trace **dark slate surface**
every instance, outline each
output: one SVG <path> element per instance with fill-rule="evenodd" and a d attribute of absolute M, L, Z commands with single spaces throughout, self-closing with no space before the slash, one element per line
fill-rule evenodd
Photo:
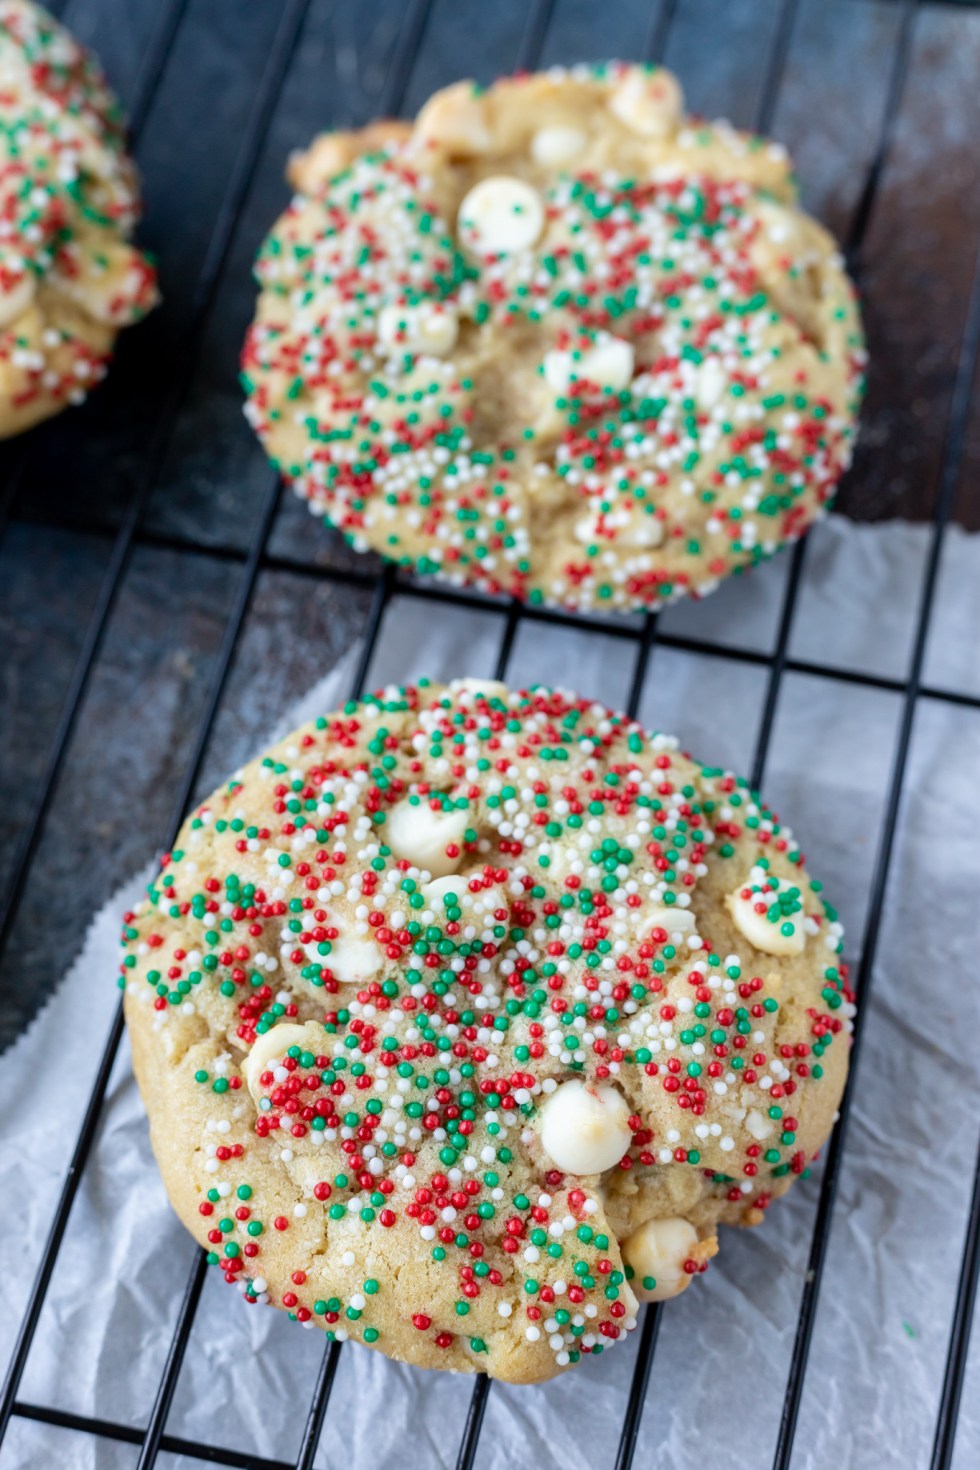
<path fill-rule="evenodd" d="M 159 255 L 165 307 L 123 340 L 112 377 L 90 403 L 0 450 L 0 473 L 15 476 L 14 521 L 0 545 L 0 882 L 31 807 L 115 531 L 135 493 L 146 491 L 145 528 L 209 545 L 247 546 L 270 488 L 269 470 L 241 415 L 236 356 L 254 299 L 249 266 L 259 241 L 288 195 L 281 175 L 287 153 L 325 126 L 362 122 L 376 112 L 405 8 L 400 0 L 312 0 L 206 315 L 198 319 L 198 286 L 268 59 L 296 10 L 287 0 L 189 0 L 177 40 L 136 144 L 147 200 L 142 240 Z M 0 973 L 0 1046 L 17 1034 L 76 952 L 86 923 L 102 899 L 160 846 L 242 571 L 239 563 L 144 545 L 131 560 L 79 718 L 25 898 Z M 926 517 L 931 507 L 980 221 L 977 77 L 980 73 L 980 10 L 927 5 L 917 27 L 910 79 L 867 243 L 862 290 L 874 359 L 862 447 L 839 502 L 855 518 Z M 800 0 L 772 129 L 794 151 L 806 202 L 840 234 L 846 233 L 880 124 L 900 9 L 892 0 Z M 306 577 L 264 573 L 260 580 L 206 756 L 203 780 L 211 783 L 252 750 L 283 708 L 335 662 L 363 628 L 370 595 Z M 758 115 L 779 8 L 773 0 L 678 0 L 664 58 L 682 76 L 693 108 L 751 125 Z M 406 110 L 461 73 L 487 80 L 516 65 L 527 8 L 478 0 L 436 0 L 407 82 Z M 542 47 L 545 63 L 642 54 L 657 20 L 656 6 L 557 0 Z M 132 106 L 164 0 L 68 0 L 65 18 L 100 53 L 125 103 Z M 272 549 L 317 565 L 369 567 L 285 495 L 276 514 Z M 980 427 L 974 414 L 957 502 L 959 520 L 980 527 Z M 693 632 L 705 614 L 686 608 L 674 615 Z M 173 413 L 172 432 L 161 438 L 160 415 Z M 764 575 L 784 576 L 784 559 Z"/>

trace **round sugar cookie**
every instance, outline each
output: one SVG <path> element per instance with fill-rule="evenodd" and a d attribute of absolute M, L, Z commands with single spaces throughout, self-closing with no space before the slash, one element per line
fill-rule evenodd
<path fill-rule="evenodd" d="M 568 692 L 462 680 L 389 689 L 301 728 L 237 773 L 190 816 L 140 909 L 125 916 L 121 978 L 137 1076 L 149 1115 L 152 1142 L 174 1209 L 247 1302 L 273 1302 L 301 1321 L 421 1366 L 485 1372 L 510 1382 L 536 1382 L 618 1344 L 636 1326 L 639 1301 L 675 1297 L 717 1251 L 718 1224 L 755 1225 L 807 1165 L 830 1131 L 846 1075 L 852 1005 L 838 924 L 789 831 L 736 776 L 683 755 L 676 741 Z"/>
<path fill-rule="evenodd" d="M 291 164 L 296 196 L 267 239 L 256 262 L 260 296 L 242 357 L 248 417 L 287 481 L 359 550 L 372 549 L 406 567 L 498 593 L 585 610 L 652 610 L 685 594 L 700 595 L 794 539 L 825 509 L 851 456 L 865 355 L 854 293 L 831 237 L 799 208 L 787 152 L 775 143 L 685 117 L 679 83 L 663 69 L 611 64 L 504 79 L 485 91 L 465 82 L 434 95 L 412 124 L 391 122 L 322 137 Z"/>
<path fill-rule="evenodd" d="M 139 210 L 136 173 L 125 151 L 125 135 L 118 105 L 96 63 L 50 15 L 27 0 L 0 0 L 0 438 L 15 434 L 79 401 L 104 375 L 117 331 L 144 315 L 156 301 L 154 270 L 130 241 Z"/>

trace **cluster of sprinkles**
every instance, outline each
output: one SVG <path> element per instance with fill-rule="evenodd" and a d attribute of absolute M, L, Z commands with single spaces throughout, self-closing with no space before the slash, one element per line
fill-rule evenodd
<path fill-rule="evenodd" d="M 247 415 L 294 488 L 359 548 L 373 547 L 403 565 L 523 598 L 583 608 L 650 608 L 712 587 L 726 573 L 756 563 L 799 534 L 827 504 L 850 457 L 865 353 L 853 293 L 827 242 L 794 207 L 778 204 L 738 175 L 738 151 L 723 129 L 685 129 L 672 156 L 675 166 L 632 178 L 575 167 L 575 152 L 589 141 L 571 128 L 548 127 L 532 139 L 525 177 L 484 176 L 458 201 L 449 201 L 417 138 L 359 158 L 312 195 L 299 194 L 263 246 L 257 265 L 261 305 L 242 354 Z M 594 71 L 611 115 L 633 118 L 615 103 L 643 71 Z M 729 177 L 714 177 L 708 160 L 730 147 Z"/>
<path fill-rule="evenodd" d="M 69 403 L 77 403 L 103 375 L 114 330 L 140 318 L 155 302 L 155 273 L 146 258 L 128 243 L 138 211 L 134 173 L 124 153 L 124 129 L 119 109 L 95 63 L 54 20 L 27 0 L 4 0 L 0 5 L 0 360 L 5 376 L 5 401 L 0 406 L 0 433 L 15 431 Z"/>
<path fill-rule="evenodd" d="M 121 977 L 131 1024 L 143 1016 L 162 1039 L 161 1068 L 185 1025 L 178 1093 L 205 1120 L 181 1164 L 200 1182 L 198 1208 L 211 1262 L 252 1301 L 274 1301 L 300 1321 L 406 1355 L 392 1336 L 392 1313 L 453 1366 L 490 1366 L 502 1341 L 538 1355 L 536 1377 L 604 1351 L 635 1324 L 636 1298 L 671 1296 L 707 1264 L 717 1221 L 753 1221 L 808 1163 L 797 1134 L 811 1109 L 834 1109 L 818 1096 L 828 1050 L 847 1028 L 852 1007 L 837 918 L 806 874 L 793 836 L 737 777 L 681 755 L 675 741 L 571 694 L 465 681 L 389 689 L 304 728 L 237 776 L 192 815 L 138 912 L 125 915 Z M 609 1222 L 629 1217 L 628 1194 L 678 1168 L 692 1173 L 689 1219 L 634 1220 L 623 1241 Z M 432 1262 L 424 1292 L 383 1273 L 386 1253 L 399 1234 Z M 292 1274 L 270 1270 L 264 1242 L 291 1231 Z M 743 904 L 774 931 L 732 947 Z M 774 963 L 789 926 L 801 939 L 789 974 Z M 709 871 L 721 872 L 730 908 L 703 895 Z"/>

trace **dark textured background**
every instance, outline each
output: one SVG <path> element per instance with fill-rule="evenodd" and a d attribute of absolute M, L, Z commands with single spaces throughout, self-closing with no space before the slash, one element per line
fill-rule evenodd
<path fill-rule="evenodd" d="M 0 975 L 0 1047 L 16 1035 L 78 949 L 86 921 L 117 883 L 150 858 L 161 843 L 242 571 L 219 547 L 248 545 L 269 483 L 266 464 L 241 415 L 236 354 L 254 301 L 249 262 L 287 196 L 282 176 L 286 154 L 324 126 L 366 121 L 375 110 L 404 11 L 394 0 L 314 0 L 270 124 L 200 341 L 190 349 L 198 286 L 234 164 L 288 0 L 191 0 L 137 143 L 147 206 L 141 239 L 158 254 L 165 306 L 122 341 L 113 373 L 89 404 L 0 449 L 0 485 L 13 486 L 13 519 L 0 545 L 0 886 L 9 873 L 13 844 L 31 810 L 75 662 L 120 522 L 140 485 L 153 481 L 139 536 L 87 691 Z M 862 289 L 873 364 L 861 448 L 838 502 L 844 513 L 861 520 L 930 515 L 980 222 L 980 10 L 965 6 L 925 5 L 916 25 L 909 78 L 865 246 Z M 845 235 L 878 132 L 900 11 L 893 0 L 800 0 L 771 130 L 795 153 L 805 201 L 840 234 Z M 280 709 L 329 668 L 363 628 L 370 592 L 272 569 L 261 574 L 201 777 L 205 788 L 251 751 Z M 751 125 L 779 8 L 774 0 L 679 0 L 663 59 L 681 75 L 693 109 Z M 514 66 L 523 29 L 523 7 L 476 0 L 436 0 L 412 70 L 404 110 L 413 111 L 433 89 L 467 73 L 485 81 Z M 544 63 L 643 54 L 657 11 L 647 3 L 556 0 L 544 44 Z M 98 51 L 125 104 L 132 103 L 161 0 L 76 0 L 65 7 L 68 24 Z M 271 548 L 301 561 L 346 566 L 352 554 L 290 497 L 278 507 Z M 980 527 L 980 419 L 973 413 L 954 516 L 970 528 Z M 182 384 L 182 402 L 166 444 L 155 431 L 161 409 Z M 189 555 L 173 546 L 182 537 L 209 544 L 215 554 Z"/>

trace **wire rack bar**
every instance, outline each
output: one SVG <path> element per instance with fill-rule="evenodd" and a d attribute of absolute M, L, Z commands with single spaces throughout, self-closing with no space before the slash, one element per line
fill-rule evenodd
<path fill-rule="evenodd" d="M 901 0 L 901 11 L 894 59 L 890 71 L 878 144 L 867 172 L 861 194 L 853 214 L 845 241 L 844 253 L 850 272 L 859 274 L 861 254 L 884 172 L 891 150 L 898 116 L 909 72 L 921 0 Z"/>
<path fill-rule="evenodd" d="M 515 600 L 509 606 L 503 628 L 497 656 L 494 667 L 494 678 L 500 680 L 505 678 L 521 620 L 521 613 L 520 606 Z"/>
<path fill-rule="evenodd" d="M 636 1361 L 618 1446 L 614 1470 L 630 1470 L 636 1449 L 652 1364 L 662 1318 L 662 1307 L 660 1303 L 648 1304 L 644 1311 Z"/>
<path fill-rule="evenodd" d="M 771 128 L 787 63 L 798 11 L 798 0 L 781 0 L 773 36 L 768 50 L 765 73 L 753 124 L 753 131 L 760 135 L 769 134 Z"/>
<path fill-rule="evenodd" d="M 98 1127 L 101 1106 L 122 1033 L 121 1005 L 115 1016 L 83 1122 L 31 1293 L 0 1399 L 0 1445 L 5 1434 L 69 1216 Z M 0 952 L 33 856 L 59 771 L 127 562 L 133 530 L 144 499 L 138 492 L 132 511 L 122 528 L 73 679 L 46 774 L 44 790 L 18 854 L 19 864 L 0 919 Z M 195 297 L 198 307 L 199 328 L 203 330 L 208 298 L 202 295 L 201 280 L 210 279 L 209 292 L 216 288 L 234 228 L 278 93 L 285 79 L 299 35 L 308 0 L 294 0 L 284 12 L 260 87 L 252 123 L 246 131 Z M 271 527 L 277 496 L 270 492 L 260 524 L 261 543 L 256 537 L 254 556 L 247 562 L 243 580 L 244 594 L 236 600 L 204 715 L 209 723 L 200 731 L 186 782 L 188 791 L 196 776 L 258 570 L 259 558 Z"/>
<path fill-rule="evenodd" d="M 195 1319 L 206 1268 L 206 1253 L 199 1249 L 191 1271 L 136 1470 L 152 1470 L 162 1445 L 163 1433 Z M 264 550 L 273 526 L 280 493 L 279 475 L 272 473 L 268 478 L 264 513 L 257 527 L 238 601 L 226 631 L 218 675 L 201 724 L 198 744 L 202 755 L 218 711 L 225 681 L 252 597 Z M 431 0 L 412 0 L 399 34 L 380 101 L 381 112 L 396 111 L 400 105 L 431 5 Z M 327 1342 L 296 1463 L 303 1470 L 311 1468 L 339 1360 L 340 1344 Z M 356 678 L 362 681 L 378 636 L 392 580 L 390 570 L 386 568 L 378 579 Z M 187 804 L 180 801 L 173 826 L 176 831 Z M 192 772 L 186 784 L 188 796 L 197 773 Z"/>
<path fill-rule="evenodd" d="M 388 601 L 395 596 L 463 607 L 479 612 L 509 614 L 509 601 L 471 589 L 415 580 L 394 570 Z M 569 631 L 592 633 L 634 643 L 638 636 L 637 624 L 598 614 L 569 613 L 555 607 L 522 605 L 521 621 L 562 627 Z M 266 552 L 261 557 L 260 570 L 375 591 L 379 574 L 354 567 L 323 565 L 281 554 Z M 902 695 L 907 687 L 906 678 L 825 662 L 784 655 L 783 671 L 787 671 Z M 655 642 L 665 647 L 706 657 L 771 669 L 775 653 L 664 630 L 661 622 L 657 628 Z M 136 544 L 227 563 L 241 563 L 248 559 L 248 548 L 219 543 L 197 542 L 185 537 L 143 529 L 136 538 Z M 924 682 L 919 697 L 980 709 L 980 694 Z M 83 534 L 106 535 L 105 528 L 87 527 Z"/>
<path fill-rule="evenodd" d="M 15 1344 L 0 1400 L 0 1446 L 6 1432 L 37 1325 L 53 1272 L 70 1212 L 99 1123 L 102 1103 L 123 1030 L 121 1006 L 114 1016 L 93 1089 L 86 1106 L 82 1124 L 55 1211 L 49 1233 Z"/>
<path fill-rule="evenodd" d="M 475 1381 L 467 1410 L 463 1431 L 456 1462 L 456 1470 L 472 1470 L 476 1455 L 492 1384 L 492 1380 L 486 1374 L 479 1374 Z"/>
<path fill-rule="evenodd" d="M 639 641 L 632 679 L 626 705 L 627 713 L 633 718 L 637 717 L 649 664 L 656 641 L 665 642 L 658 629 L 658 614 L 652 613 L 645 617 Z"/>
<path fill-rule="evenodd" d="M 77 1414 L 19 1400 L 14 1404 L 14 1412 L 20 1418 L 119 1443 L 137 1445 L 141 1442 L 143 1430 L 101 1418 Z M 160 1449 L 170 1454 L 187 1456 L 208 1463 L 232 1467 L 236 1470 L 292 1470 L 290 1463 L 220 1446 L 210 1445 L 176 1436 L 164 1435 Z"/>
<path fill-rule="evenodd" d="M 952 1465 L 955 1436 L 970 1345 L 970 1335 L 980 1272 L 980 1146 L 978 1146 L 972 1195 L 957 1287 L 954 1311 L 929 1470 L 947 1470 Z"/>
<path fill-rule="evenodd" d="M 477 1452 L 480 1433 L 492 1384 L 490 1379 L 482 1375 L 477 1380 L 471 1399 L 457 1461 L 457 1470 L 470 1470 Z M 505 680 L 524 612 L 523 606 L 515 600 L 510 605 L 501 636 L 493 677 Z M 647 664 L 651 655 L 656 634 L 657 620 L 654 613 L 644 619 L 631 696 L 639 701 Z M 671 12 L 658 12 L 652 35 L 658 44 L 666 45 Z M 649 1367 L 642 1354 L 637 1359 L 630 1404 L 637 1392 L 636 1385 L 641 1378 L 645 1390 Z M 649 1347 L 656 1335 L 656 1317 L 653 1330 L 643 1336 Z M 635 627 L 629 627 L 629 637 L 634 641 L 637 636 Z M 634 1415 L 638 1426 L 639 1414 L 638 1409 Z M 631 1416 L 628 1408 L 627 1419 Z"/>
<path fill-rule="evenodd" d="M 295 1463 L 299 1470 L 311 1470 L 319 1441 L 340 1358 L 342 1343 L 328 1342 L 324 1350 L 301 1441 L 299 1454 Z"/>
<path fill-rule="evenodd" d="M 660 4 L 654 8 L 647 39 L 643 54 L 651 61 L 659 63 L 665 54 L 669 33 L 677 11 L 678 0 L 661 0 Z"/>
<path fill-rule="evenodd" d="M 661 1313 L 659 1303 L 647 1310 L 631 1381 L 625 1416 L 617 1453 L 616 1470 L 630 1470 L 635 1452 L 653 1358 L 658 1338 Z M 782 0 L 767 55 L 764 77 L 754 119 L 754 130 L 760 133 L 768 130 L 775 110 L 788 58 L 797 11 L 797 0 Z M 657 631 L 655 618 L 647 617 L 637 656 L 630 690 L 628 713 L 635 717 L 639 706 Z"/>
<path fill-rule="evenodd" d="M 322 1430 L 343 1346 L 343 1342 L 334 1340 L 326 1342 L 309 1407 L 298 1454 L 294 1463 L 297 1470 L 311 1470 Z M 359 699 L 365 691 L 370 666 L 380 634 L 385 612 L 391 595 L 393 569 L 387 565 L 375 579 L 372 598 L 362 642 L 350 688 L 350 698 Z M 407 72 L 402 83 L 407 86 Z"/>
<path fill-rule="evenodd" d="M 457 1470 L 471 1470 L 478 1450 L 479 1440 L 493 1382 L 487 1375 L 479 1373 L 476 1377 L 465 1421 L 456 1461 Z M 545 42 L 552 7 L 551 0 L 536 0 L 522 39 L 518 68 L 529 70 L 536 66 Z M 499 680 L 505 680 L 523 615 L 523 605 L 516 599 L 510 599 L 499 642 L 493 677 Z"/>
<path fill-rule="evenodd" d="M 121 1001 L 115 1014 L 92 1091 L 27 1306 L 0 1400 L 0 1446 L 5 1434 L 68 1221 L 98 1129 L 102 1106 L 124 1027 Z M 265 505 L 254 536 L 252 554 L 246 566 L 222 642 L 199 727 L 170 822 L 164 848 L 172 846 L 198 777 L 211 731 L 257 579 L 260 550 L 272 527 L 279 490 L 271 478 Z M 192 1321 L 197 1297 L 192 1300 L 189 1286 L 180 1310 L 178 1322 Z M 149 1427 L 154 1425 L 175 1351 L 172 1345 Z M 179 1348 L 181 1362 L 186 1342 Z"/>
<path fill-rule="evenodd" d="M 352 685 L 352 697 L 359 698 L 364 692 L 386 612 L 395 586 L 395 569 L 388 563 L 376 577 L 370 613 Z M 341 1344 L 328 1342 L 316 1388 L 310 1406 L 301 1454 L 296 1463 L 296 1470 L 311 1470 L 321 1430 Z M 533 69 L 544 43 L 554 0 L 535 0 L 529 10 L 518 50 L 516 65 L 518 70 Z M 459 1464 L 468 1467 L 475 1453 L 486 1404 L 489 1380 L 479 1374 L 467 1418 Z M 508 654 L 515 637 L 520 614 L 516 601 L 511 604 L 505 625 L 504 646 Z M 391 101 L 392 110 L 396 109 L 407 85 L 412 58 L 410 54 L 405 60 L 404 73 L 395 84 L 398 93 Z M 420 36 L 429 8 L 426 4 L 417 28 L 416 41 Z M 467 1455 L 467 1444 L 472 1437 L 472 1454 Z"/>
<path fill-rule="evenodd" d="M 909 69 L 919 0 L 902 0 L 902 11 L 898 28 L 877 146 L 849 228 L 845 252 L 851 272 L 859 281 L 863 264 L 862 253 L 885 165 L 890 152 Z M 787 659 L 802 581 L 808 542 L 802 538 L 793 547 L 776 644 L 766 692 L 751 779 L 755 789 L 761 785 Z"/>
<path fill-rule="evenodd" d="M 537 65 L 541 55 L 554 7 L 555 0 L 534 0 L 529 9 L 515 64 L 515 71 L 533 70 Z"/>
<path fill-rule="evenodd" d="M 357 699 L 365 689 L 385 612 L 392 595 L 394 583 L 393 570 L 389 565 L 369 583 L 372 587 L 372 599 L 354 675 L 351 684 L 351 697 Z"/>
<path fill-rule="evenodd" d="M 206 1254 L 199 1249 L 186 1286 L 178 1316 L 177 1325 L 168 1351 L 151 1414 L 142 1442 L 136 1470 L 147 1470 L 155 1463 L 162 1444 L 164 1427 L 172 1402 L 190 1335 L 204 1285 L 207 1268 Z"/>
<path fill-rule="evenodd" d="M 828 1149 L 788 1378 L 773 1470 L 789 1470 L 792 1451 L 841 1168 L 856 1074 L 866 1025 L 888 881 L 935 598 L 945 533 L 950 519 L 962 461 L 969 418 L 971 386 L 980 354 L 980 253 L 975 263 L 969 307 L 959 352 L 953 396 L 947 426 L 930 546 L 921 588 L 915 638 L 871 886 L 871 894 L 856 983 L 860 1004 L 854 1027 L 849 1076 L 837 1123 Z M 965 1302 L 954 1322 L 947 1372 L 940 1409 L 940 1437 L 951 1453 L 972 1310 Z M 975 1251 L 973 1266 L 964 1255 L 964 1275 L 976 1270 Z"/>
<path fill-rule="evenodd" d="M 190 0 L 169 0 L 158 13 L 135 85 L 133 102 L 129 114 L 129 131 L 131 140 L 137 139 L 141 134 L 156 98 L 165 69 Z"/>
<path fill-rule="evenodd" d="M 182 786 L 178 794 L 169 825 L 171 841 L 175 839 L 197 782 L 209 740 L 258 579 L 261 551 L 271 531 L 278 502 L 278 487 L 271 478 L 263 510 L 253 536 L 253 544 L 224 634 L 211 684 Z M 136 1469 L 147 1470 L 154 1464 L 162 1444 L 164 1427 L 171 1405 L 199 1303 L 206 1272 L 206 1253 L 199 1249 L 189 1276 Z"/>
<path fill-rule="evenodd" d="M 44 770 L 40 790 L 17 844 L 7 891 L 0 908 L 0 956 L 6 946 L 82 704 L 134 547 L 135 533 L 153 489 L 191 379 L 190 370 L 208 322 L 215 295 L 277 99 L 295 50 L 310 0 L 287 0 L 233 168 L 192 299 L 191 320 L 180 357 L 180 368 L 170 386 L 147 450 L 147 472 L 126 510 L 115 539 L 75 665 Z"/>

